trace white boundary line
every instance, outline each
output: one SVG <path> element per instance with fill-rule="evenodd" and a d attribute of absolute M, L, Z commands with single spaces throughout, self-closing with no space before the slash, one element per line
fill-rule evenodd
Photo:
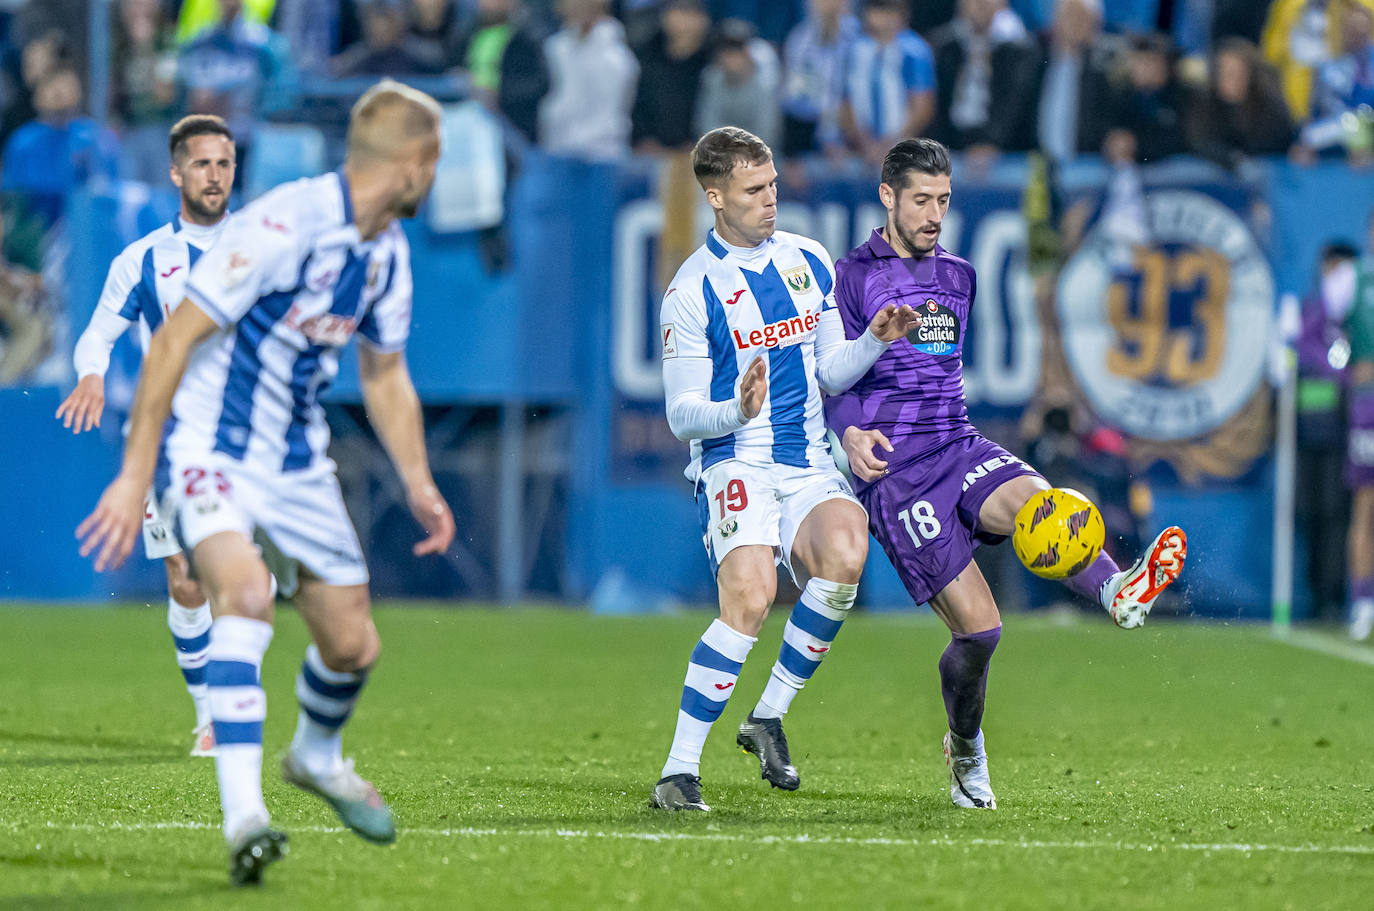
<path fill-rule="evenodd" d="M 1158 843 L 1076 840 L 1061 841 L 942 836 L 912 839 L 885 836 L 865 837 L 794 835 L 786 836 L 718 833 L 618 831 L 575 829 L 506 829 L 461 827 L 457 828 L 401 828 L 401 837 L 448 839 L 520 838 L 578 840 L 616 840 L 654 842 L 742 843 L 762 846 L 777 845 L 820 845 L 898 847 L 982 847 L 1030 850 L 1076 850 L 1142 852 L 1147 853 L 1176 851 L 1209 853 L 1331 855 L 1374 856 L 1374 845 L 1348 845 L 1162 842 Z M 16 831 L 115 832 L 190 831 L 219 831 L 219 824 L 196 821 L 94 824 L 50 822 L 28 826 L 13 822 L 0 823 L 0 827 Z M 291 826 L 287 833 L 344 834 L 349 830 L 336 826 Z"/>
<path fill-rule="evenodd" d="M 1369 647 L 1333 636 L 1309 630 L 1294 629 L 1280 634 L 1273 635 L 1271 640 L 1299 648 L 1367 665 L 1374 666 L 1374 650 Z"/>

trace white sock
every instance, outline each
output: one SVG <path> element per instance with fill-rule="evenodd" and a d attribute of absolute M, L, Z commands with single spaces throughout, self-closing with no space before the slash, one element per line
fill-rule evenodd
<path fill-rule="evenodd" d="M 829 652 L 842 623 L 852 607 L 857 593 L 857 584 L 846 584 L 813 577 L 806 586 L 786 625 L 779 655 L 763 693 L 752 714 L 755 718 L 780 718 L 789 710 L 791 702 L 818 668 L 822 660 Z"/>
<path fill-rule="evenodd" d="M 677 774 L 698 775 L 701 754 L 712 725 L 721 714 L 735 685 L 741 668 L 756 639 L 738 632 L 717 618 L 707 629 L 691 654 L 683 690 L 673 741 L 661 777 Z"/>
<path fill-rule="evenodd" d="M 260 683 L 261 662 L 273 635 L 271 624 L 238 616 L 224 616 L 214 621 L 211 628 L 206 671 L 210 707 L 216 739 L 216 769 L 224 818 L 224 832 L 231 840 L 247 823 L 266 822 L 268 818 L 261 787 L 262 730 L 266 712 L 266 699 Z"/>
<path fill-rule="evenodd" d="M 193 608 L 185 608 L 169 596 L 167 621 L 176 647 L 176 659 L 194 704 L 197 729 L 210 721 L 210 714 L 207 687 L 205 681 L 205 670 L 212 617 L 208 602 Z"/>
<path fill-rule="evenodd" d="M 308 648 L 297 682 L 296 692 L 301 708 L 296 731 L 291 747 L 292 755 L 314 775 L 326 775 L 342 764 L 341 729 L 350 716 L 367 676 L 366 672 L 345 672 L 332 670 L 325 665 L 316 646 L 312 644 Z"/>

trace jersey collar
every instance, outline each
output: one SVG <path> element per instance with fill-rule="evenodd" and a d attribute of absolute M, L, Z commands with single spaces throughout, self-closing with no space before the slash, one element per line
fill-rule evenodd
<path fill-rule="evenodd" d="M 345 173 L 342 167 L 336 171 L 338 179 L 342 199 L 343 217 L 343 223 L 346 225 L 352 225 L 354 221 L 354 211 L 349 184 Z"/>
<path fill-rule="evenodd" d="M 767 248 L 776 243 L 776 236 L 771 236 L 761 244 L 753 248 L 741 248 L 730 245 L 720 239 L 713 228 L 708 230 L 706 245 L 713 255 L 722 260 L 733 253 L 737 260 L 747 263 L 751 263 L 767 258 Z"/>

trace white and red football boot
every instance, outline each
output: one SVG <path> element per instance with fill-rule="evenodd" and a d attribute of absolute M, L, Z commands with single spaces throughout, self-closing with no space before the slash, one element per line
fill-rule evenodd
<path fill-rule="evenodd" d="M 1186 535 L 1181 528 L 1172 525 L 1161 532 L 1138 561 L 1128 569 L 1112 577 L 1105 586 L 1103 602 L 1116 624 L 1123 629 L 1131 629 L 1143 625 L 1157 597 L 1182 573 L 1187 551 Z"/>

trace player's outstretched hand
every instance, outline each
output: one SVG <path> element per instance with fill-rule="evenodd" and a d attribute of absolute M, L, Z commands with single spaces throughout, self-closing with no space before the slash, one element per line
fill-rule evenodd
<path fill-rule="evenodd" d="M 739 405 L 742 415 L 750 421 L 760 413 L 764 399 L 767 393 L 767 379 L 765 357 L 761 355 L 752 362 L 740 382 L 739 397 Z"/>
<path fill-rule="evenodd" d="M 95 570 L 115 569 L 122 565 L 132 550 L 141 529 L 147 486 L 120 474 L 104 491 L 95 509 L 77 528 L 76 537 L 81 540 L 80 555 L 85 558 L 99 548 L 95 563 Z"/>
<path fill-rule="evenodd" d="M 70 428 L 74 435 L 100 425 L 104 402 L 104 385 L 103 376 L 96 374 L 89 374 L 81 379 L 73 391 L 58 408 L 55 417 L 63 421 L 64 428 Z"/>
<path fill-rule="evenodd" d="M 874 448 L 880 445 L 888 452 L 892 452 L 893 448 L 884 434 L 877 430 L 863 430 L 850 425 L 845 431 L 841 441 L 852 472 L 864 481 L 873 481 L 885 475 L 888 463 L 875 455 Z"/>
<path fill-rule="evenodd" d="M 905 304 L 900 307 L 890 304 L 883 308 L 874 316 L 869 328 L 875 337 L 884 342 L 891 342 L 903 337 L 920 323 L 920 314 L 910 306 Z"/>
<path fill-rule="evenodd" d="M 445 553 L 452 541 L 455 533 L 455 521 L 447 504 L 435 486 L 429 484 L 407 493 L 407 501 L 412 514 L 429 535 L 413 547 L 414 556 Z"/>

